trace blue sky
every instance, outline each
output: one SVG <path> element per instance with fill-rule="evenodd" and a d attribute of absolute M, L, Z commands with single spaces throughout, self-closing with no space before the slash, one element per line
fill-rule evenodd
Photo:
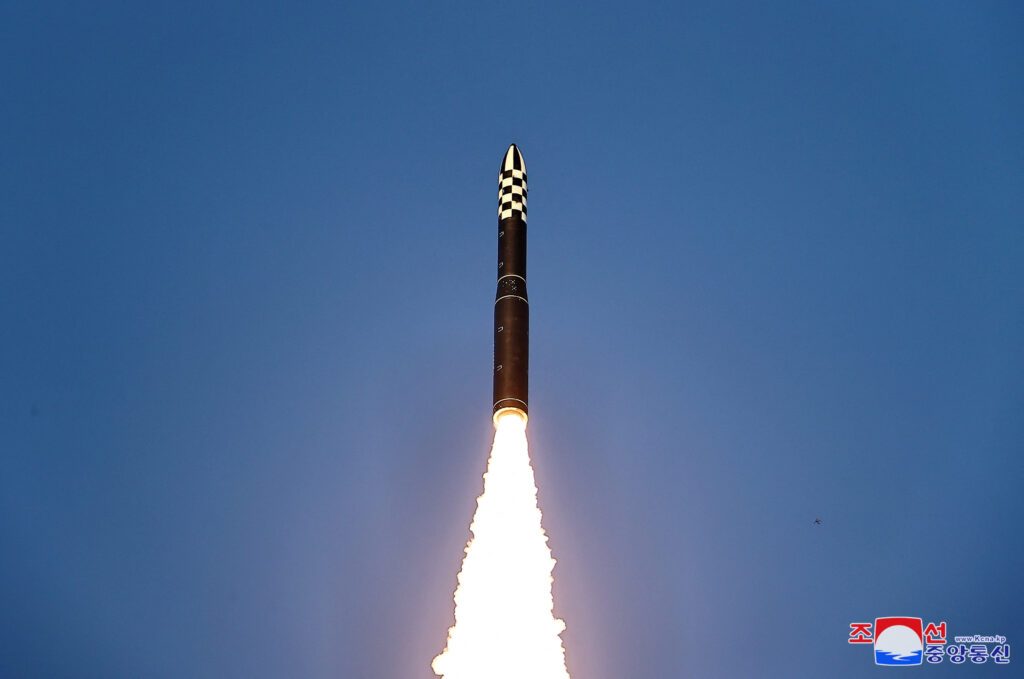
<path fill-rule="evenodd" d="M 519 143 L 530 174 L 531 447 L 554 556 L 556 605 L 573 677 L 862 676 L 875 670 L 870 650 L 845 643 L 850 622 L 897 614 L 949 621 L 950 634 L 1002 634 L 1021 644 L 1024 399 L 1024 132 L 1024 12 L 1013 3 L 571 3 L 463 4 L 13 3 L 0 8 L 0 310 L 0 675 L 23 677 L 428 677 L 452 616 L 451 596 L 491 439 L 490 388 L 496 173 L 507 144 Z M 919 670 L 939 677 L 997 673 L 995 667 L 943 665 Z"/>

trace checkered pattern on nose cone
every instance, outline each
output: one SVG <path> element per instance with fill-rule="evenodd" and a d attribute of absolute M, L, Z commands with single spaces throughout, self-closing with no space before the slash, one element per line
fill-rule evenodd
<path fill-rule="evenodd" d="M 527 181 L 525 167 L 521 153 L 515 145 L 510 145 L 502 164 L 502 169 L 499 174 L 498 211 L 499 221 L 510 217 L 515 213 L 519 213 L 524 221 L 526 220 L 527 208 L 526 202 L 527 194 Z"/>

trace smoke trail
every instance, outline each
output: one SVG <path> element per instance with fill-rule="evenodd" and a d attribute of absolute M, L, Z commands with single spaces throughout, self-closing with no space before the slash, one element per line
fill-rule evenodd
<path fill-rule="evenodd" d="M 569 679 L 560 634 L 564 629 L 564 622 L 553 617 L 552 578 L 553 560 L 541 523 L 541 513 L 537 504 L 537 490 L 529 458 L 524 419 L 512 414 L 499 418 L 487 471 L 484 476 L 484 492 L 479 498 L 455 595 L 455 625 L 449 629 L 447 647 L 432 663 L 435 674 L 449 679 Z"/>

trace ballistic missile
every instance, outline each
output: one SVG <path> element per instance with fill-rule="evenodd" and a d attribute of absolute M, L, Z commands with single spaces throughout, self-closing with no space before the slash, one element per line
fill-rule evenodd
<path fill-rule="evenodd" d="M 529 313 L 526 281 L 527 191 L 526 171 L 522 155 L 516 145 L 512 144 L 506 152 L 499 171 L 497 288 L 494 307 L 494 344 L 493 419 L 496 425 L 500 416 L 512 412 L 526 420 L 528 411 Z"/>

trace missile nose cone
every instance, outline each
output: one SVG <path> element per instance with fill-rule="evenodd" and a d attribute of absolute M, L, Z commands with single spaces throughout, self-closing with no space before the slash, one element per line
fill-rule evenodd
<path fill-rule="evenodd" d="M 498 197 L 498 209 L 499 221 L 506 219 L 516 213 L 525 223 L 526 215 L 527 181 L 524 160 L 517 146 L 513 143 L 508 149 L 504 157 L 498 179 L 499 186 Z"/>
<path fill-rule="evenodd" d="M 511 144 L 508 149 L 505 155 L 500 172 L 504 172 L 512 170 L 517 170 L 525 173 L 525 164 L 521 153 L 515 144 Z"/>

